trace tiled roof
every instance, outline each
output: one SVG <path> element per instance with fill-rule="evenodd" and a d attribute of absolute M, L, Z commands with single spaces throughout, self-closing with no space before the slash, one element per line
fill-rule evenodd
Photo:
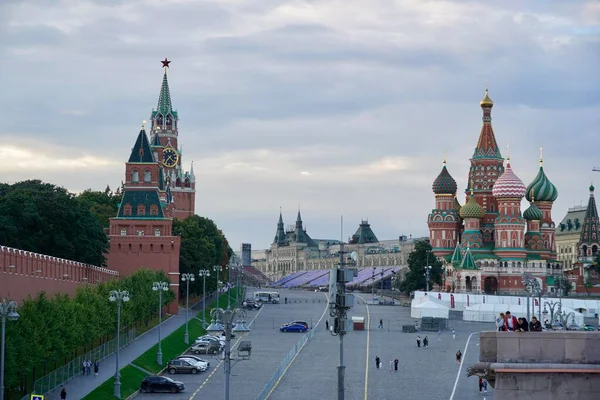
<path fill-rule="evenodd" d="M 151 219 L 164 218 L 164 216 L 157 190 L 141 190 L 125 189 L 122 198 L 117 217 L 123 218 L 140 219 Z M 138 205 L 144 205 L 144 214 L 138 214 Z M 151 209 L 153 205 L 157 207 L 157 214 L 151 216 Z M 131 206 L 131 214 L 127 214 L 126 211 L 127 206 Z"/>
<path fill-rule="evenodd" d="M 144 129 L 142 128 L 139 133 L 133 148 L 132 149 L 128 162 L 143 163 L 154 163 L 155 161 L 152 154 L 148 138 Z"/>
<path fill-rule="evenodd" d="M 526 189 L 525 186 L 521 180 L 513 171 L 510 164 L 510 160 L 509 160 L 503 173 L 494 184 L 492 191 L 494 197 L 499 198 L 520 198 L 524 197 Z"/>

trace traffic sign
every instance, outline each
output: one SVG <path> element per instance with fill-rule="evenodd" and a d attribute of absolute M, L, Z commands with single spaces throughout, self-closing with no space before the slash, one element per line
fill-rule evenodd
<path fill-rule="evenodd" d="M 31 395 L 30 400 L 44 400 L 44 395 L 32 394 Z"/>

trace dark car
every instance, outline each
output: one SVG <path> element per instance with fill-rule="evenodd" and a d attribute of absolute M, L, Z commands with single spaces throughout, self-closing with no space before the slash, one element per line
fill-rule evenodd
<path fill-rule="evenodd" d="M 168 377 L 160 376 L 148 376 L 141 382 L 140 392 L 146 393 L 157 392 L 164 392 L 177 393 L 182 391 L 186 388 L 182 382 L 176 381 Z"/>
<path fill-rule="evenodd" d="M 262 308 L 263 303 L 260 301 L 256 301 L 249 299 L 247 299 L 243 301 L 242 306 L 249 310 Z"/>

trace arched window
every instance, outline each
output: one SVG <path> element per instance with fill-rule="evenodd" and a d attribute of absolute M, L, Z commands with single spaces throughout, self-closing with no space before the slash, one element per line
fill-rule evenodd
<path fill-rule="evenodd" d="M 144 171 L 144 182 L 148 183 L 151 182 L 151 171 L 147 169 L 147 170 Z"/>
<path fill-rule="evenodd" d="M 185 180 L 185 187 L 189 188 L 190 186 L 190 180 L 191 179 L 187 178 Z"/>
<path fill-rule="evenodd" d="M 175 187 L 180 187 L 182 186 L 182 182 L 180 178 L 177 178 L 176 181 L 175 185 L 177 186 Z"/>
<path fill-rule="evenodd" d="M 139 181 L 139 171 L 137 170 L 133 170 L 132 173 L 131 181 L 134 183 L 138 183 Z"/>
<path fill-rule="evenodd" d="M 129 204 L 125 204 L 123 207 L 123 214 L 127 216 L 130 216 L 132 213 L 132 206 Z"/>
<path fill-rule="evenodd" d="M 145 205 L 141 204 L 137 206 L 137 214 L 138 216 L 142 216 L 146 214 L 146 212 Z"/>
<path fill-rule="evenodd" d="M 158 215 L 158 207 L 155 205 L 151 205 L 150 210 L 150 215 L 154 216 Z"/>

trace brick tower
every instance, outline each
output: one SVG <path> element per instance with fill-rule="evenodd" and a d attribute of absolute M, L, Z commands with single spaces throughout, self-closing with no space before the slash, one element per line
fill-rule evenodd
<path fill-rule="evenodd" d="M 153 156 L 162 168 L 165 184 L 169 187 L 173 197 L 173 218 L 184 219 L 195 214 L 195 177 L 192 163 L 189 171 L 184 171 L 182 164 L 182 150 L 178 143 L 178 112 L 173 109 L 171 99 L 167 75 L 170 61 L 165 58 L 163 62 L 164 73 L 157 108 L 152 110 L 151 117 L 150 144 Z"/>

